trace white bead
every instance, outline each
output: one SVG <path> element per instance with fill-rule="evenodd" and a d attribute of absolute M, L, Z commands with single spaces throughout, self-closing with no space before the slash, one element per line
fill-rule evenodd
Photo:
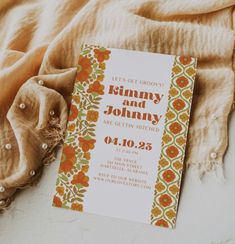
<path fill-rule="evenodd" d="M 0 206 L 6 205 L 4 204 L 6 203 L 5 200 L 0 200 Z"/>
<path fill-rule="evenodd" d="M 55 115 L 55 111 L 53 110 L 52 110 L 48 113 L 52 116 Z"/>
<path fill-rule="evenodd" d="M 4 206 L 6 203 L 6 201 L 4 200 L 0 200 L 0 206 Z"/>
<path fill-rule="evenodd" d="M 9 143 L 5 145 L 5 148 L 8 150 L 10 150 L 12 147 L 13 146 Z"/>
<path fill-rule="evenodd" d="M 42 144 L 42 149 L 47 149 L 48 147 L 49 146 L 45 143 Z"/>
<path fill-rule="evenodd" d="M 39 80 L 38 83 L 39 85 L 43 86 L 44 85 L 44 81 L 43 80 Z"/>
<path fill-rule="evenodd" d="M 211 159 L 216 159 L 217 157 L 217 153 L 216 152 L 212 152 L 210 155 Z"/>
<path fill-rule="evenodd" d="M 22 110 L 26 108 L 26 105 L 23 103 L 22 102 L 19 106 L 21 110 L 22 108 Z"/>
<path fill-rule="evenodd" d="M 32 170 L 29 172 L 30 176 L 34 176 L 35 175 L 35 171 L 33 170 Z"/>
<path fill-rule="evenodd" d="M 5 187 L 1 186 L 0 187 L 0 192 L 4 192 L 5 191 Z"/>
<path fill-rule="evenodd" d="M 217 116 L 213 114 L 213 116 L 212 116 L 215 121 L 217 118 Z"/>

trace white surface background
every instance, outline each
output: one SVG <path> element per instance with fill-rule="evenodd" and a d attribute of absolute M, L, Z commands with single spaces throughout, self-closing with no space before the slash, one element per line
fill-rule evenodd
<path fill-rule="evenodd" d="M 51 243 L 60 244 L 64 243 L 91 244 L 235 244 L 235 164 L 234 160 L 235 156 L 235 117 L 233 113 L 230 123 L 230 145 L 225 160 L 225 182 L 219 181 L 213 173 L 205 176 L 200 182 L 193 170 L 187 170 L 181 196 L 176 229 L 172 230 L 163 228 L 157 228 L 149 225 L 136 223 L 112 218 L 99 216 L 51 207 L 51 201 L 55 186 L 56 177 L 58 166 L 58 161 L 45 169 L 43 177 L 37 186 L 23 191 L 17 198 L 11 209 L 3 215 L 0 216 L 0 244 L 47 244 Z"/>

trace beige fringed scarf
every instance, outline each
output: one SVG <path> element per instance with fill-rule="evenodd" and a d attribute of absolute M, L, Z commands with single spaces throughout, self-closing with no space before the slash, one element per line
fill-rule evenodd
<path fill-rule="evenodd" d="M 198 58 L 198 67 L 187 154 L 186 164 L 195 166 L 200 174 L 215 169 L 221 168 L 228 141 L 227 127 L 229 114 L 233 103 L 234 83 L 233 61 L 235 13 L 234 8 L 235 0 L 118 0 L 16 0 L 1 0 L 0 5 L 0 208 L 4 208 L 9 205 L 17 189 L 29 185 L 37 179 L 44 165 L 54 160 L 56 147 L 62 140 L 66 124 L 69 100 L 76 74 L 76 69 L 81 43 L 95 44 L 110 47 L 180 55 L 190 55 Z"/>

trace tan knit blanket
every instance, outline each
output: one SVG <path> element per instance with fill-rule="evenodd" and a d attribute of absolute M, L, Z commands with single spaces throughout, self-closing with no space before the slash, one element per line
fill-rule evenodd
<path fill-rule="evenodd" d="M 198 66 L 186 160 L 187 165 L 194 165 L 200 174 L 215 169 L 221 168 L 228 141 L 227 127 L 229 114 L 232 108 L 234 92 L 233 51 L 234 53 L 235 0 L 104 0 L 0 0 L 0 208 L 4 208 L 9 205 L 15 194 L 16 190 L 34 182 L 39 176 L 44 164 L 50 163 L 54 158 L 57 145 L 62 141 L 66 123 L 69 100 L 76 74 L 76 69 L 80 48 L 82 43 L 101 45 L 107 47 L 120 48 L 178 55 L 189 55 L 198 58 Z"/>

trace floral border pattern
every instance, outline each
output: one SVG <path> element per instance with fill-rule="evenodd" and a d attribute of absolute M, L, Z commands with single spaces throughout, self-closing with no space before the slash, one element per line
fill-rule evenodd
<path fill-rule="evenodd" d="M 102 83 L 106 66 L 105 62 L 110 58 L 111 51 L 105 48 L 91 45 L 83 45 L 81 51 L 78 64 L 76 81 L 75 82 L 66 132 L 65 139 L 59 171 L 56 183 L 56 192 L 53 199 L 53 206 L 82 211 L 84 210 L 83 202 L 84 196 L 89 186 L 89 178 L 87 174 L 89 168 L 90 152 L 95 146 L 96 141 L 95 136 L 96 123 L 99 117 L 99 105 L 104 93 L 104 86 Z M 151 224 L 158 226 L 173 228 L 175 224 L 180 188 L 186 144 L 193 90 L 195 76 L 196 60 L 190 57 L 176 56 L 172 70 L 172 77 L 171 84 L 168 96 L 168 106 L 165 119 L 165 129 L 163 133 L 162 142 L 161 155 L 158 164 L 158 173 L 155 186 L 154 199 L 151 215 Z"/>
<path fill-rule="evenodd" d="M 102 47 L 87 45 L 83 45 L 81 51 L 78 64 L 77 75 L 73 91 L 65 138 L 59 172 L 56 183 L 56 192 L 53 199 L 53 206 L 67 208 L 79 211 L 83 211 L 83 198 L 89 184 L 89 178 L 87 174 L 89 167 L 90 152 L 95 146 L 95 131 L 96 123 L 99 117 L 99 113 L 98 111 L 100 102 L 104 93 L 104 86 L 102 82 L 104 78 L 105 61 L 109 59 L 111 51 Z"/>
<path fill-rule="evenodd" d="M 151 224 L 158 226 L 173 228 L 175 225 L 180 189 L 185 153 L 185 149 L 186 145 L 190 114 L 192 99 L 196 69 L 196 59 L 190 57 L 176 56 L 172 70 L 172 79 L 168 97 L 168 106 L 165 119 L 165 129 L 163 133 L 162 142 L 161 154 L 158 165 L 158 174 L 155 187 L 154 200 L 151 215 Z"/>

